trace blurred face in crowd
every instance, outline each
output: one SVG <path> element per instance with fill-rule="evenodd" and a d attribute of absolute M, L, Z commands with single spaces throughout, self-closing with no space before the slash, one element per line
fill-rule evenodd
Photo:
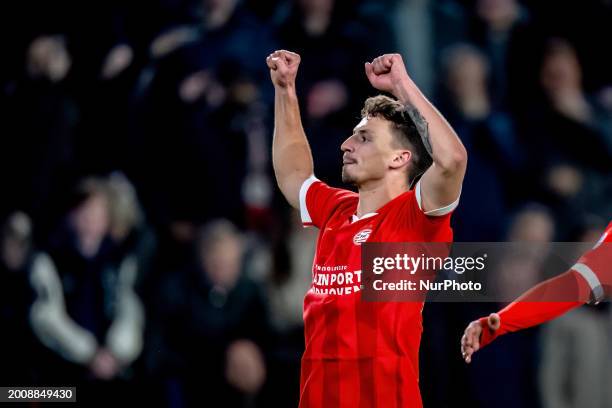
<path fill-rule="evenodd" d="M 525 242 L 544 243 L 551 242 L 554 236 L 554 226 L 553 221 L 549 215 L 544 211 L 536 210 L 526 210 L 517 216 L 511 227 L 509 240 L 514 241 Z"/>
<path fill-rule="evenodd" d="M 477 92 L 486 91 L 487 65 L 483 57 L 474 51 L 465 48 L 465 49 L 456 50 L 448 62 L 447 75 L 448 87 L 455 98 L 461 99 Z"/>
<path fill-rule="evenodd" d="M 206 26 L 211 29 L 217 28 L 225 24 L 229 19 L 235 10 L 238 0 L 203 0 L 204 16 Z"/>
<path fill-rule="evenodd" d="M 495 291 L 501 299 L 513 299 L 537 283 L 540 275 L 542 266 L 540 258 L 530 251 L 526 250 L 514 256 L 508 256 L 503 259 L 495 270 L 490 279 L 495 283 Z M 541 245 L 535 247 L 540 249 Z"/>
<path fill-rule="evenodd" d="M 298 0 L 305 14 L 327 15 L 331 14 L 334 6 L 335 0 Z"/>
<path fill-rule="evenodd" d="M 18 212 L 9 216 L 2 232 L 0 251 L 0 255 L 4 264 L 9 270 L 16 271 L 22 268 L 26 262 L 28 253 L 30 249 L 31 233 L 32 226 L 30 218 L 23 213 Z"/>
<path fill-rule="evenodd" d="M 110 176 L 108 184 L 109 202 L 109 232 L 115 241 L 120 241 L 126 238 L 132 230 L 140 224 L 142 220 L 142 216 L 135 188 L 123 174 L 115 173 Z"/>
<path fill-rule="evenodd" d="M 308 116 L 314 119 L 320 119 L 340 110 L 346 106 L 349 97 L 347 89 L 343 82 L 337 79 L 330 79 L 317 82 L 308 92 L 306 99 L 307 100 L 306 109 Z"/>
<path fill-rule="evenodd" d="M 477 14 L 493 29 L 497 29 L 501 30 L 509 28 L 517 18 L 519 9 L 516 0 L 478 0 L 477 5 Z"/>
<path fill-rule="evenodd" d="M 96 253 L 101 242 L 109 230 L 110 222 L 108 202 L 106 196 L 101 193 L 92 194 L 92 195 L 73 211 L 71 218 L 73 227 L 78 239 L 81 250 L 87 255 L 92 255 Z"/>
<path fill-rule="evenodd" d="M 343 182 L 361 186 L 368 182 L 385 179 L 390 170 L 396 168 L 394 161 L 398 154 L 405 154 L 410 155 L 409 151 L 400 149 L 396 146 L 390 121 L 377 116 L 369 116 L 362 119 L 360 123 L 355 127 L 353 133 L 341 146 L 343 157 L 342 178 Z"/>
<path fill-rule="evenodd" d="M 209 279 L 214 286 L 220 286 L 229 290 L 234 286 L 240 274 L 242 261 L 243 247 L 241 237 L 236 233 L 228 230 L 217 233 L 214 239 L 200 245 L 200 261 Z"/>
<path fill-rule="evenodd" d="M 566 90 L 576 90 L 580 89 L 582 76 L 581 68 L 574 49 L 567 43 L 562 41 L 558 41 L 550 45 L 545 55 L 541 71 L 541 82 L 544 90 L 550 93 Z"/>
<path fill-rule="evenodd" d="M 508 241 L 531 244 L 517 247 L 515 255 L 504 260 L 501 266 L 501 284 L 508 286 L 506 290 L 511 292 L 506 298 L 513 298 L 535 284 L 542 262 L 545 260 L 550 249 L 550 244 L 554 237 L 554 223 L 550 215 L 543 209 L 534 208 L 524 210 L 516 216 L 511 226 Z"/>
<path fill-rule="evenodd" d="M 1 253 L 3 262 L 9 270 L 13 270 L 14 271 L 20 269 L 24 265 L 26 258 L 28 245 L 26 243 L 13 237 L 8 237 L 3 239 L 2 244 Z"/>
<path fill-rule="evenodd" d="M 233 10 L 236 6 L 237 0 L 203 0 L 204 7 L 206 12 L 225 12 Z"/>
<path fill-rule="evenodd" d="M 71 66 L 72 62 L 64 41 L 60 36 L 42 36 L 33 40 L 29 47 L 27 57 L 27 68 L 29 75 L 36 78 L 41 77 L 53 82 L 58 82 L 65 78 Z"/>

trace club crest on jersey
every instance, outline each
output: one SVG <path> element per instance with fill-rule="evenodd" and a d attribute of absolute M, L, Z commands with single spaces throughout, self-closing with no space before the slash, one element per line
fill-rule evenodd
<path fill-rule="evenodd" d="M 356 245 L 360 245 L 367 240 L 372 232 L 372 230 L 370 229 L 366 229 L 359 231 L 353 238 L 353 243 Z"/>

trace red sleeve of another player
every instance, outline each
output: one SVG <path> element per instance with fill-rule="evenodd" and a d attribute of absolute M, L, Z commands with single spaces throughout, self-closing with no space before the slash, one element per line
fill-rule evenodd
<path fill-rule="evenodd" d="M 583 255 L 572 268 L 582 276 L 589 284 L 592 290 L 592 300 L 599 301 L 606 295 L 610 295 L 610 289 L 612 286 L 612 223 L 610 223 L 602 236 L 592 249 Z"/>
<path fill-rule="evenodd" d="M 331 187 L 312 176 L 309 179 L 305 180 L 300 190 L 300 213 L 302 222 L 304 226 L 315 226 L 319 228 L 325 224 L 334 211 L 344 200 L 356 197 L 356 193 L 346 190 Z"/>
<path fill-rule="evenodd" d="M 582 305 L 590 299 L 590 288 L 586 281 L 579 276 L 575 271 L 571 270 L 556 277 L 543 282 L 526 292 L 499 312 L 500 320 L 500 328 L 495 331 L 490 330 L 487 323 L 487 316 L 479 320 L 483 329 L 480 341 L 480 347 L 484 347 L 498 337 L 509 332 L 513 332 L 535 326 L 551 320 L 572 309 Z"/>
<path fill-rule="evenodd" d="M 612 285 L 612 223 L 610 223 L 602 237 L 592 249 L 583 255 L 571 269 L 563 274 L 537 285 L 499 312 L 501 326 L 495 333 L 489 329 L 486 316 L 480 319 L 483 331 L 480 344 L 482 348 L 500 335 L 541 324 L 587 302 L 598 302 L 606 295 L 610 296 L 610 289 Z"/>

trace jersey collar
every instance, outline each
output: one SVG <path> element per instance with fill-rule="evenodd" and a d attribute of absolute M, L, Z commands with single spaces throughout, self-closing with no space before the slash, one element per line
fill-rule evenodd
<path fill-rule="evenodd" d="M 370 213 L 369 213 L 362 215 L 364 216 L 358 217 L 357 215 L 353 214 L 351 218 L 351 223 L 353 223 L 357 221 L 372 217 L 376 215 L 378 215 L 378 213 L 374 212 Z"/>

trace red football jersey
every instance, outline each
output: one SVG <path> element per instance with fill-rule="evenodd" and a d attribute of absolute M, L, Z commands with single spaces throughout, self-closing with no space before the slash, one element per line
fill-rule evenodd
<path fill-rule="evenodd" d="M 313 266 L 312 284 L 304 299 L 304 315 L 306 348 L 302 359 L 300 401 L 300 408 L 323 407 L 393 407 L 422 407 L 418 383 L 418 352 L 422 329 L 422 302 L 361 302 L 361 243 L 367 242 L 452 242 L 450 214 L 458 202 L 426 214 L 420 208 L 420 185 L 390 201 L 375 212 L 356 218 L 356 213 L 359 197 L 355 192 L 330 187 L 312 176 L 303 185 L 300 192 L 300 211 L 304 225 L 314 225 L 320 229 Z"/>

